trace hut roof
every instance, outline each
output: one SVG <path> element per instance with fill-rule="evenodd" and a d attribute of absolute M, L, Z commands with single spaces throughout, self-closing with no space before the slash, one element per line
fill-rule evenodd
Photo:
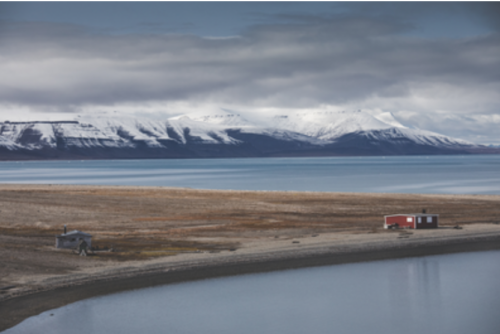
<path fill-rule="evenodd" d="M 73 237 L 80 236 L 91 237 L 91 235 L 87 233 L 81 231 L 75 230 L 72 231 L 65 234 L 62 234 L 56 237 L 70 237 L 75 236 Z"/>

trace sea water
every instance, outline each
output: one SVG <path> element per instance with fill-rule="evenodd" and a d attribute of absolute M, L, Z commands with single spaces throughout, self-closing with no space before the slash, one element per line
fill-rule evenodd
<path fill-rule="evenodd" d="M 402 156 L 378 157 L 280 158 L 206 159 L 119 160 L 0 162 L 0 183 L 76 184 L 186 187 L 200 189 L 217 189 L 285 191 L 363 192 L 469 194 L 500 194 L 500 155 L 466 155 L 462 156 Z"/>
<path fill-rule="evenodd" d="M 232 334 L 274 334 L 278 333 L 297 334 L 311 333 L 318 334 L 344 333 L 349 334 L 381 333 L 388 334 L 416 334 L 429 333 L 452 334 L 498 334 L 500 327 L 500 251 L 488 251 L 401 259 L 300 269 L 213 279 L 154 287 L 83 300 L 33 317 L 4 332 L 8 334 L 50 333 L 57 334 L 119 333 Z"/>

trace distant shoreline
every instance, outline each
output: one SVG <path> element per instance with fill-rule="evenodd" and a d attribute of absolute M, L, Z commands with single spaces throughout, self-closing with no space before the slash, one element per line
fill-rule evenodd
<path fill-rule="evenodd" d="M 16 325 L 25 319 L 51 309 L 58 308 L 80 300 L 130 290 L 183 282 L 229 276 L 312 267 L 413 257 L 480 251 L 500 250 L 500 235 L 462 238 L 458 240 L 449 240 L 429 243 L 428 245 L 399 245 L 366 250 L 355 250 L 344 252 L 337 252 L 324 249 L 318 249 L 304 253 L 297 251 L 286 253 L 268 254 L 264 257 L 243 257 L 237 260 L 224 262 L 214 261 L 191 263 L 179 268 L 174 268 L 166 271 L 162 268 L 143 274 L 139 273 L 131 274 L 124 273 L 121 277 L 105 277 L 82 284 L 74 284 L 45 291 L 37 292 L 17 297 L 0 302 L 0 331 L 5 330 Z"/>
<path fill-rule="evenodd" d="M 378 157 L 405 157 L 428 156 L 457 156 L 464 155 L 468 156 L 493 155 L 500 155 L 500 148 L 484 146 L 486 147 L 467 151 L 441 152 L 436 153 L 432 152 L 397 154 L 384 152 L 376 154 L 338 153 L 321 152 L 321 153 L 310 152 L 298 153 L 283 153 L 254 155 L 201 156 L 137 156 L 130 156 L 126 155 L 109 158 L 104 158 L 98 155 L 94 156 L 90 155 L 81 156 L 64 152 L 53 152 L 48 156 L 43 156 L 42 153 L 35 155 L 30 151 L 25 150 L 13 151 L 0 150 L 0 162 L 43 162 L 78 161 L 103 161 L 107 160 L 112 161 L 135 160 L 207 160 L 214 159 L 218 160 L 231 159 L 270 159 L 274 158 L 278 159 L 285 158 L 329 158 Z"/>

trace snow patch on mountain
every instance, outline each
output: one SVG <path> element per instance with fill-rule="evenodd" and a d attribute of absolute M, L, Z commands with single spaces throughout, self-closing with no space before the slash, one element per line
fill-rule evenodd
<path fill-rule="evenodd" d="M 200 122 L 222 126 L 226 128 L 232 127 L 237 128 L 256 127 L 256 125 L 252 123 L 238 113 L 224 110 L 215 113 L 205 112 L 190 113 L 186 115 L 191 119 Z"/>
<path fill-rule="evenodd" d="M 381 112 L 376 114 L 372 114 L 375 118 L 385 123 L 397 128 L 408 128 L 399 122 L 391 112 Z"/>
<path fill-rule="evenodd" d="M 227 134 L 225 125 L 221 124 L 206 122 L 194 119 L 186 115 L 182 116 L 174 117 L 167 120 L 166 124 L 174 129 L 181 139 L 184 144 L 187 143 L 186 135 L 197 138 L 200 142 L 215 144 L 219 143 L 230 144 L 235 144 L 240 142 Z"/>
<path fill-rule="evenodd" d="M 363 111 L 357 111 L 353 112 L 347 111 L 317 111 L 319 112 L 295 113 L 288 115 L 281 115 L 273 117 L 271 123 L 271 127 L 295 132 L 327 142 L 333 142 L 337 138 L 349 133 L 376 130 L 388 129 L 393 126 L 384 122 Z"/>

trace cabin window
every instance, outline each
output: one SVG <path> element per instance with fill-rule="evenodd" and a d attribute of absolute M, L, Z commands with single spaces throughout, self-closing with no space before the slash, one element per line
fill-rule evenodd
<path fill-rule="evenodd" d="M 74 238 L 73 238 L 69 241 L 74 242 L 77 240 Z"/>
<path fill-rule="evenodd" d="M 412 217 L 407 217 L 407 222 L 412 222 L 412 220 L 413 222 Z"/>
<path fill-rule="evenodd" d="M 427 217 L 427 223 L 432 223 L 432 217 L 428 216 L 430 217 Z"/>
<path fill-rule="evenodd" d="M 421 223 L 422 221 L 422 217 L 418 217 L 418 223 Z"/>

